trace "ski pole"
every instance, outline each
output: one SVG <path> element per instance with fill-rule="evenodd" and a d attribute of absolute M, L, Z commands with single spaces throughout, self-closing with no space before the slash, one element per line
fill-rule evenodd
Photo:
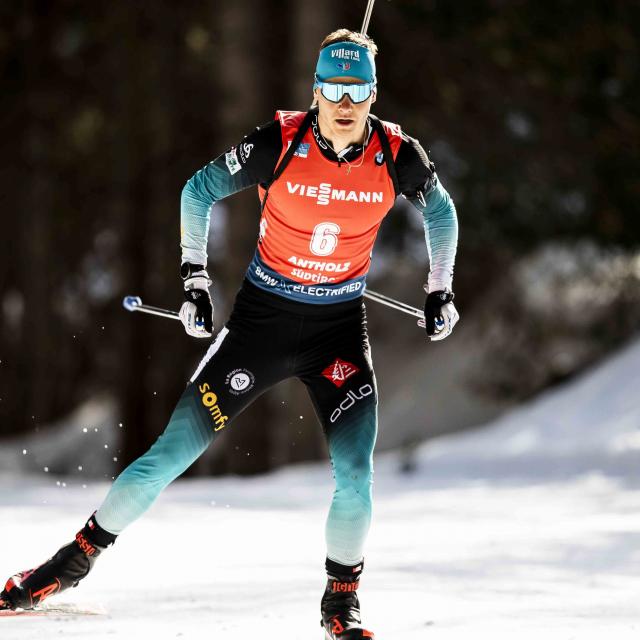
<path fill-rule="evenodd" d="M 361 30 L 362 35 L 366 35 L 368 28 L 375 0 L 368 0 L 368 4 L 365 13 Z"/>
<path fill-rule="evenodd" d="M 141 298 L 137 296 L 126 296 L 123 300 L 123 307 L 127 310 L 132 312 L 137 311 L 142 312 L 161 317 L 172 319 L 179 319 L 179 313 L 174 311 L 143 304 Z"/>
<path fill-rule="evenodd" d="M 366 290 L 363 296 L 370 299 L 405 313 L 424 320 L 424 315 L 423 311 L 404 303 L 370 290 Z"/>
<path fill-rule="evenodd" d="M 123 300 L 123 307 L 127 310 L 132 312 L 136 311 L 171 319 L 179 319 L 179 313 L 174 311 L 160 308 L 144 304 L 139 296 L 126 296 Z M 364 292 L 364 296 L 370 299 L 413 316 L 423 319 L 424 315 L 422 311 L 416 308 L 373 291 L 368 291 Z"/>

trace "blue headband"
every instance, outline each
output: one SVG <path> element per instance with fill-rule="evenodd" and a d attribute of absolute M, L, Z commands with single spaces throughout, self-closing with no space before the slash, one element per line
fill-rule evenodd
<path fill-rule="evenodd" d="M 368 83 L 376 83 L 376 69 L 373 53 L 367 48 L 352 42 L 338 42 L 323 48 L 320 52 L 316 68 L 316 80 L 325 81 L 333 77 L 344 76 L 351 76 Z"/>

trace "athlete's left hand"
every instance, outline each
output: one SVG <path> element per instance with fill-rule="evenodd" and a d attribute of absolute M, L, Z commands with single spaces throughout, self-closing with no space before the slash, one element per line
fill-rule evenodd
<path fill-rule="evenodd" d="M 426 329 L 426 333 L 432 341 L 437 341 L 442 340 L 449 336 L 459 319 L 459 315 L 453 303 L 454 294 L 447 289 L 429 292 L 425 284 L 425 290 L 427 294 L 424 307 L 425 320 L 418 320 L 418 325 Z"/>

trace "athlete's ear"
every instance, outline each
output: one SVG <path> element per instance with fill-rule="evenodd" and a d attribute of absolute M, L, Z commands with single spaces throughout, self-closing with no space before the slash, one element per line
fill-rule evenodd
<path fill-rule="evenodd" d="M 310 106 L 310 109 L 316 108 L 319 106 L 318 103 L 319 88 L 315 88 L 314 90 L 313 88 L 313 100 Z"/>
<path fill-rule="evenodd" d="M 371 104 L 375 103 L 375 102 L 377 98 L 377 91 L 373 89 L 372 94 Z"/>

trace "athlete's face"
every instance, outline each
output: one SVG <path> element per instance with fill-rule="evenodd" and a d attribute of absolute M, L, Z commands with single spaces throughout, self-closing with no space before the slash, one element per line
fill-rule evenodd
<path fill-rule="evenodd" d="M 362 142 L 364 138 L 366 121 L 372 105 L 376 98 L 375 89 L 368 99 L 360 103 L 353 103 L 347 93 L 338 104 L 327 100 L 322 94 L 320 88 L 315 88 L 314 93 L 318 104 L 320 128 L 323 135 L 335 142 L 345 139 L 349 142 Z M 363 80 L 347 76 L 331 77 L 327 81 L 332 83 L 361 84 Z"/>

